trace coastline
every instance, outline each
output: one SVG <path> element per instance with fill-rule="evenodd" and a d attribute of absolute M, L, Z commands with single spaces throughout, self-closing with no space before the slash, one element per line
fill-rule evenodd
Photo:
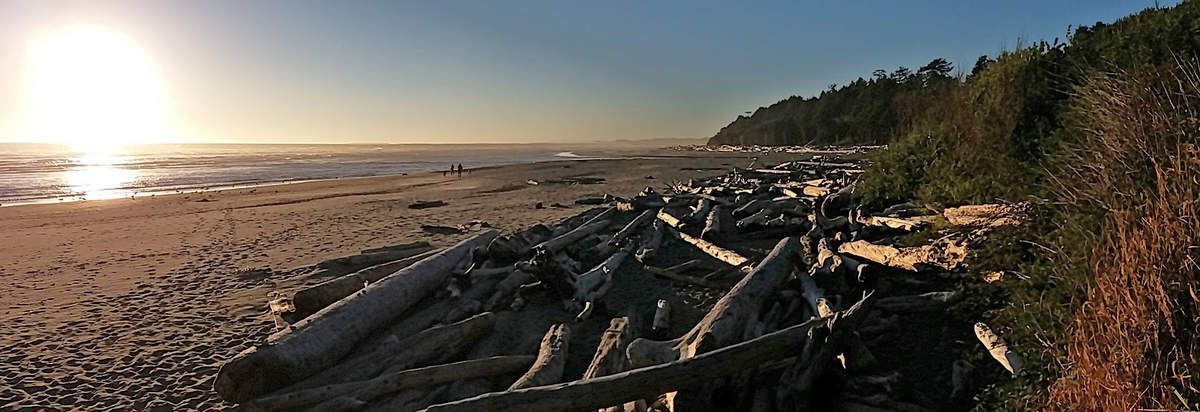
<path fill-rule="evenodd" d="M 7 247 L 0 250 L 0 293 L 7 297 L 0 307 L 0 386 L 14 388 L 12 393 L 0 393 L 0 405 L 52 408 L 134 408 L 211 409 L 223 406 L 211 391 L 211 380 L 220 362 L 267 336 L 275 328 L 266 308 L 268 292 L 289 291 L 327 279 L 308 276 L 305 267 L 327 259 L 356 253 L 363 249 L 421 240 L 443 247 L 468 236 L 424 233 L 420 224 L 458 225 L 478 219 L 505 230 L 573 215 L 588 206 L 573 205 L 574 199 L 597 194 L 632 195 L 648 185 L 660 190 L 671 181 L 724 173 L 682 169 L 744 167 L 753 153 L 674 153 L 682 156 L 610 160 L 564 160 L 479 168 L 460 179 L 435 173 L 338 179 L 197 193 L 7 207 L 0 209 L 0 233 L 5 233 Z M 599 185 L 526 184 L 529 179 L 545 180 L 576 176 L 597 176 L 607 179 Z M 415 210 L 406 207 L 413 200 L 446 200 L 445 207 Z M 238 271 L 266 267 L 273 272 L 264 278 L 241 278 Z M 795 155 L 777 154 L 770 161 L 788 160 Z M 549 207 L 558 202 L 567 208 Z"/>

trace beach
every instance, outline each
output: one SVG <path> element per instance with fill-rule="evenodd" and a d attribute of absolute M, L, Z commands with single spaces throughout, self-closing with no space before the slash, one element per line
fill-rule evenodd
<path fill-rule="evenodd" d="M 310 275 L 308 267 L 324 260 L 358 253 L 364 249 L 423 240 L 442 247 L 466 238 L 470 234 L 430 234 L 421 230 L 422 224 L 457 225 L 480 220 L 500 229 L 509 230 L 568 217 L 588 207 L 573 204 L 579 197 L 606 194 L 630 196 L 649 186 L 661 191 L 671 181 L 721 174 L 733 166 L 746 167 L 750 155 L 733 153 L 673 153 L 675 157 L 543 162 L 476 169 L 461 177 L 425 172 L 406 175 L 340 179 L 207 192 L 0 208 L 0 347 L 0 409 L 31 408 L 68 409 L 211 409 L 225 407 L 210 387 L 221 362 L 265 339 L 276 328 L 267 308 L 268 292 L 288 292 L 329 279 Z M 543 181 L 578 176 L 603 177 L 603 184 L 556 184 Z M 444 200 L 446 206 L 423 209 L 407 208 L 415 200 Z M 271 268 L 270 276 L 239 277 L 239 270 Z M 774 154 L 763 161 L 787 161 L 787 154 Z"/>

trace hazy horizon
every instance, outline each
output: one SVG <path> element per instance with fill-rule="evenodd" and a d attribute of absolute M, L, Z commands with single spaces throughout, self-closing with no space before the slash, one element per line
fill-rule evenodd
<path fill-rule="evenodd" d="M 547 2 L 495 3 L 332 4 L 317 2 L 130 2 L 17 1 L 0 4 L 0 142 L 53 140 L 77 145 L 104 138 L 137 142 L 245 143 L 578 143 L 649 139 L 699 139 L 710 136 L 736 116 L 793 95 L 814 95 L 833 84 L 868 76 L 873 69 L 915 68 L 939 56 L 968 71 L 977 57 L 1015 46 L 1020 38 L 1032 41 L 1064 37 L 1068 26 L 1108 21 L 1155 4 L 1151 1 L 1105 1 L 1078 8 L 1070 2 L 964 4 L 950 1 L 872 5 L 769 3 L 735 6 L 715 2 L 587 5 Z M 79 27 L 100 29 L 65 36 L 60 33 Z M 82 82 L 90 88 L 82 99 L 73 82 Z"/>

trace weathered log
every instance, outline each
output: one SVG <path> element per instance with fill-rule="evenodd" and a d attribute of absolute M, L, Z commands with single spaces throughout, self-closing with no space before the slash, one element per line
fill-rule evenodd
<path fill-rule="evenodd" d="M 428 250 L 433 248 L 427 241 L 414 241 L 416 242 L 411 242 L 392 245 L 366 249 L 360 251 L 361 254 L 366 254 L 385 253 L 389 252 L 413 249 L 421 249 Z"/>
<path fill-rule="evenodd" d="M 638 250 L 635 255 L 636 259 L 641 263 L 645 263 L 657 256 L 657 251 L 661 245 L 664 223 L 660 220 L 656 219 L 643 233 L 641 239 L 641 243 Z"/>
<path fill-rule="evenodd" d="M 989 326 L 981 322 L 974 325 L 974 330 L 977 337 L 989 352 L 989 354 L 1007 370 L 1014 375 L 1018 373 L 1021 369 L 1023 361 L 1021 357 L 1010 349 L 1006 343 L 999 335 L 992 331 Z"/>
<path fill-rule="evenodd" d="M 865 241 L 855 241 L 841 244 L 837 251 L 865 259 L 883 265 L 913 271 L 919 271 L 935 269 L 953 270 L 960 266 L 968 253 L 964 245 L 948 242 L 916 247 L 898 248 L 891 246 L 875 245 Z"/>
<path fill-rule="evenodd" d="M 450 299 L 450 307 L 445 313 L 441 320 L 441 324 L 448 324 L 456 322 L 485 311 L 484 303 L 483 302 L 495 293 L 495 288 L 502 280 L 496 277 L 486 277 L 473 281 L 469 288 L 455 298 Z"/>
<path fill-rule="evenodd" d="M 703 352 L 730 345 L 740 340 L 751 323 L 751 318 L 757 316 L 766 296 L 779 288 L 790 275 L 795 258 L 797 241 L 793 238 L 786 238 L 781 240 L 766 258 L 718 301 L 700 322 L 687 333 L 679 338 L 669 341 L 653 341 L 642 339 L 634 340 L 627 351 L 632 365 L 639 367 L 676 359 L 687 358 Z"/>
<path fill-rule="evenodd" d="M 344 270 L 348 268 L 355 270 L 406 258 L 426 252 L 432 248 L 428 242 L 421 241 L 387 247 L 364 250 L 361 254 L 341 257 L 320 262 L 316 266 L 323 269 Z"/>
<path fill-rule="evenodd" d="M 856 218 L 857 223 L 866 226 L 890 229 L 908 232 L 919 230 L 928 224 L 925 222 L 899 218 L 876 216 L 860 216 Z"/>
<path fill-rule="evenodd" d="M 944 209 L 943 214 L 952 225 L 979 227 L 996 227 L 1014 225 L 1018 225 L 1024 221 L 1028 215 L 1029 207 L 1025 204 L 998 204 L 970 205 Z"/>
<path fill-rule="evenodd" d="M 467 411 L 492 410 L 552 411 L 593 409 L 656 396 L 660 394 L 706 383 L 724 376 L 745 371 L 749 367 L 797 354 L 813 329 L 833 324 L 836 329 L 840 319 L 857 317 L 863 311 L 864 300 L 847 310 L 827 319 L 813 320 L 756 338 L 685 359 L 592 379 L 575 381 L 551 385 L 484 394 L 476 397 L 431 406 L 427 411 Z"/>
<path fill-rule="evenodd" d="M 670 305 L 668 301 L 664 299 L 659 299 L 656 303 L 656 309 L 652 321 L 651 330 L 653 334 L 657 335 L 665 333 L 670 330 L 670 322 L 671 314 Z"/>
<path fill-rule="evenodd" d="M 664 209 L 660 209 L 657 214 L 656 217 L 665 224 L 669 227 L 674 228 L 678 228 L 682 225 L 682 221 L 678 218 L 668 212 Z"/>
<path fill-rule="evenodd" d="M 658 212 L 651 210 L 645 210 L 612 236 L 607 242 L 610 247 L 618 247 L 621 242 L 641 229 L 642 226 L 654 219 Z"/>
<path fill-rule="evenodd" d="M 725 213 L 727 207 L 723 205 L 719 205 L 712 208 L 706 219 L 704 228 L 701 233 L 701 238 L 708 240 L 715 240 L 720 237 L 724 228 L 723 227 L 722 217 Z"/>
<path fill-rule="evenodd" d="M 421 253 L 390 262 L 379 264 L 297 291 L 293 296 L 291 300 L 298 318 L 304 318 L 362 289 L 367 285 L 377 281 L 388 275 L 413 264 L 437 253 L 437 251 L 427 250 Z M 414 247 L 414 251 L 424 249 Z"/>
<path fill-rule="evenodd" d="M 392 274 L 358 292 L 327 307 L 298 323 L 288 330 L 272 335 L 267 345 L 244 351 L 222 365 L 215 379 L 214 388 L 223 399 L 235 402 L 244 401 L 296 382 L 333 365 L 375 330 L 387 324 L 442 285 L 453 268 L 469 256 L 475 248 L 484 245 L 497 235 L 497 231 L 491 230 L 475 236 Z"/>
<path fill-rule="evenodd" d="M 608 227 L 611 222 L 609 218 L 616 210 L 612 208 L 608 208 L 594 217 L 581 226 L 560 235 L 535 246 L 535 249 L 545 249 L 553 254 L 580 240 Z"/>
<path fill-rule="evenodd" d="M 770 201 L 762 199 L 754 199 L 739 207 L 733 211 L 733 216 L 738 217 L 751 215 L 759 211 L 770 204 Z"/>
<path fill-rule="evenodd" d="M 247 411 L 279 411 L 294 410 L 344 396 L 365 404 L 382 395 L 410 388 L 429 387 L 442 383 L 475 378 L 501 375 L 517 371 L 532 364 L 535 356 L 497 356 L 488 358 L 471 360 L 406 370 L 388 374 L 366 381 L 341 383 L 259 398 L 241 405 L 239 409 Z M 336 401 L 342 405 L 347 401 Z"/>
<path fill-rule="evenodd" d="M 575 292 L 572 300 L 574 304 L 573 311 L 581 311 L 575 320 L 582 321 L 590 315 L 590 309 L 596 302 L 604 297 L 613 285 L 613 274 L 630 254 L 633 245 L 631 243 L 615 253 L 592 269 L 578 276 L 575 281 Z"/>
<path fill-rule="evenodd" d="M 691 222 L 697 222 L 706 218 L 712 206 L 712 201 L 706 198 L 701 198 L 697 201 L 697 205 L 693 209 L 686 219 Z"/>
<path fill-rule="evenodd" d="M 748 259 L 734 251 L 723 248 L 704 240 L 673 229 L 667 229 L 667 233 L 678 239 L 693 245 L 703 252 L 719 260 L 726 262 L 733 266 L 740 266 L 748 261 Z"/>
<path fill-rule="evenodd" d="M 850 205 L 852 200 L 852 196 L 856 185 L 852 183 L 839 189 L 835 192 L 825 197 L 822 201 L 820 207 L 821 212 L 826 216 L 838 216 L 845 215 L 845 211 Z"/>
<path fill-rule="evenodd" d="M 519 270 L 515 270 L 498 283 L 492 295 L 486 302 L 484 306 L 486 310 L 494 310 L 515 292 L 521 286 L 533 280 L 533 276 L 526 272 Z"/>
<path fill-rule="evenodd" d="M 953 291 L 943 291 L 941 292 L 930 292 L 916 295 L 898 296 L 880 298 L 875 305 L 880 309 L 896 312 L 937 311 L 943 310 L 947 306 L 961 299 L 963 294 Z"/>
<path fill-rule="evenodd" d="M 441 200 L 432 200 L 430 201 L 418 200 L 409 204 L 407 208 L 414 209 L 421 209 L 445 206 L 447 203 Z"/>
<path fill-rule="evenodd" d="M 536 224 L 520 231 L 507 235 L 499 236 L 489 243 L 487 253 L 492 260 L 500 264 L 506 264 L 514 262 L 528 255 L 534 246 L 553 237 L 553 229 L 541 224 Z M 576 217 L 563 220 L 567 221 Z"/>
<path fill-rule="evenodd" d="M 764 225 L 771 215 L 775 213 L 770 207 L 761 209 L 753 214 L 743 218 L 736 223 L 736 227 L 741 228 L 745 228 L 754 225 Z"/>
<path fill-rule="evenodd" d="M 564 324 L 557 324 L 550 327 L 546 334 L 542 339 L 537 357 L 530 369 L 513 383 L 510 387 L 510 391 L 524 388 L 541 386 L 556 383 L 561 380 L 566 361 L 570 335 L 570 327 Z"/>
<path fill-rule="evenodd" d="M 718 282 L 696 277 L 681 274 L 669 269 L 659 268 L 651 266 L 645 266 L 644 269 L 657 276 L 665 278 L 670 280 L 694 285 L 714 289 L 724 289 L 726 286 Z"/>
<path fill-rule="evenodd" d="M 619 317 L 611 320 L 609 328 L 602 335 L 595 354 L 584 373 L 582 379 L 590 379 L 615 374 L 625 371 L 628 366 L 625 350 L 630 341 L 634 338 L 634 332 L 627 317 Z"/>
<path fill-rule="evenodd" d="M 496 323 L 495 314 L 489 312 L 477 315 L 456 323 L 427 329 L 411 336 L 393 336 L 383 340 L 369 351 L 348 359 L 343 359 L 335 365 L 286 388 L 285 391 L 292 391 L 339 383 L 368 380 L 382 373 L 393 372 L 446 361 L 470 349 L 476 339 L 492 331 Z"/>

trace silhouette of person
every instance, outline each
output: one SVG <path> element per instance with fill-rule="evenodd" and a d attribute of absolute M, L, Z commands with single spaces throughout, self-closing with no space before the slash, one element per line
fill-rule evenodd
<path fill-rule="evenodd" d="M 463 173 L 463 167 L 461 163 L 459 163 L 457 167 L 458 176 L 461 178 Z"/>

